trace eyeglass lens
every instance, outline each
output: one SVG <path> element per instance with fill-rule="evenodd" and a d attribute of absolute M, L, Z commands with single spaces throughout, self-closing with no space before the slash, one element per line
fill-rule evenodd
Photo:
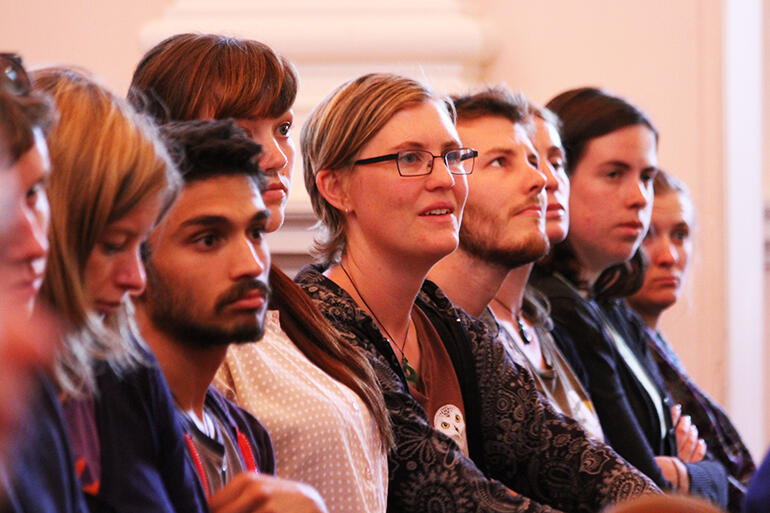
<path fill-rule="evenodd" d="M 402 175 L 420 175 L 429 174 L 432 170 L 434 158 L 442 158 L 450 172 L 454 174 L 467 174 L 471 172 L 473 167 L 473 160 L 469 158 L 472 154 L 470 150 L 465 149 L 449 150 L 441 156 L 434 157 L 429 151 L 423 150 L 414 150 L 402 151 L 398 153 L 397 165 Z"/>

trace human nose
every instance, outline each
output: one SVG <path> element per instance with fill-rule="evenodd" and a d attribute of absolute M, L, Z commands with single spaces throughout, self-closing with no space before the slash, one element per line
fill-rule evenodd
<path fill-rule="evenodd" d="M 46 231 L 46 227 L 41 224 L 34 213 L 23 205 L 19 207 L 15 229 L 11 230 L 11 236 L 12 242 L 9 246 L 9 250 L 8 255 L 11 260 L 17 262 L 31 262 L 45 258 L 48 252 L 49 244 Z"/>
<path fill-rule="evenodd" d="M 549 182 L 547 174 L 542 171 L 541 166 L 536 167 L 529 164 L 527 165 L 529 172 L 529 178 L 526 183 L 527 191 L 536 194 L 541 192 L 545 187 L 546 189 Z"/>
<path fill-rule="evenodd" d="M 651 193 L 651 186 L 646 182 L 639 180 L 629 180 L 626 190 L 626 200 L 629 207 L 635 209 L 643 209 L 648 205 Z"/>
<path fill-rule="evenodd" d="M 270 137 L 267 141 L 259 141 L 262 146 L 262 151 L 258 163 L 263 172 L 270 174 L 276 174 L 288 165 L 288 159 L 287 157 L 274 137 Z"/>
<path fill-rule="evenodd" d="M 538 168 L 540 172 L 545 178 L 545 189 L 550 193 L 554 192 L 558 189 L 560 184 L 558 180 L 554 169 L 552 165 L 545 158 L 541 158 L 540 163 Z"/>
<path fill-rule="evenodd" d="M 234 249 L 230 267 L 232 280 L 237 280 L 243 277 L 256 277 L 262 274 L 269 268 L 270 262 L 269 250 L 264 239 L 254 240 L 244 238 Z"/>
<path fill-rule="evenodd" d="M 434 157 L 434 163 L 428 176 L 427 185 L 429 189 L 437 188 L 452 188 L 455 184 L 455 176 L 450 172 L 449 168 L 444 159 L 438 157 Z M 440 162 L 440 164 L 436 164 L 436 162 Z"/>
<path fill-rule="evenodd" d="M 678 260 L 678 255 L 673 242 L 667 237 L 660 237 L 653 249 L 653 262 L 657 265 L 668 267 L 675 265 Z"/>
<path fill-rule="evenodd" d="M 138 296 L 144 291 L 146 284 L 146 273 L 142 259 L 138 247 L 129 257 L 120 271 L 116 276 L 116 285 L 133 296 Z"/>

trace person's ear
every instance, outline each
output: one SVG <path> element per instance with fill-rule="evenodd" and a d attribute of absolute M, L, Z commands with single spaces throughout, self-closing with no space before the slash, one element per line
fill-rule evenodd
<path fill-rule="evenodd" d="M 346 173 L 338 171 L 337 172 L 327 169 L 321 169 L 316 174 L 315 181 L 319 192 L 330 205 L 347 214 L 351 213 L 352 207 L 348 190 L 350 173 Z"/>

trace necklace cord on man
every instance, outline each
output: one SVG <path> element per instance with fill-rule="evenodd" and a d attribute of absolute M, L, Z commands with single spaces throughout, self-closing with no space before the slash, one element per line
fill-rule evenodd
<path fill-rule="evenodd" d="M 383 329 L 388 337 L 401 354 L 401 365 L 408 383 L 417 384 L 417 372 L 409 363 L 404 351 L 408 336 L 411 323 L 411 318 L 407 325 L 406 332 L 401 346 L 399 347 L 395 339 L 389 332 L 383 323 L 379 319 L 374 311 L 369 305 L 361 293 L 351 276 L 340 261 L 339 265 L 361 300 L 378 325 Z"/>
<path fill-rule="evenodd" d="M 516 320 L 518 331 L 523 343 L 527 345 L 531 344 L 532 340 L 531 334 L 526 330 L 523 322 L 521 318 L 521 313 L 519 309 L 514 316 L 512 308 L 504 303 L 496 297 L 494 297 L 493 300 L 500 304 L 506 311 L 510 312 L 512 317 Z"/>

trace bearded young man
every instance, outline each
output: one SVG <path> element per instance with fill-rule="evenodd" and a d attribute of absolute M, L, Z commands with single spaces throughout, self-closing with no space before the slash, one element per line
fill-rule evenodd
<path fill-rule="evenodd" d="M 262 337 L 269 292 L 267 277 L 270 265 L 269 251 L 264 236 L 270 214 L 260 196 L 264 181 L 255 159 L 261 149 L 230 121 L 194 121 L 169 124 L 163 128 L 170 150 L 176 154 L 184 185 L 176 200 L 149 235 L 144 256 L 147 269 L 147 289 L 137 305 L 137 317 L 142 334 L 157 358 L 173 394 L 192 460 L 212 511 L 228 511 L 248 513 L 276 510 L 298 512 L 327 511 L 320 496 L 309 486 L 268 476 L 274 472 L 274 457 L 268 434 L 255 418 L 223 397 L 211 384 L 230 344 L 255 341 Z"/>
<path fill-rule="evenodd" d="M 550 335 L 548 315 L 540 297 L 526 285 L 534 262 L 546 254 L 551 244 L 566 238 L 569 222 L 568 215 L 569 181 L 563 169 L 565 153 L 558 133 L 558 119 L 549 111 L 535 107 L 522 96 L 497 86 L 472 95 L 454 98 L 458 117 L 457 128 L 463 143 L 478 150 L 476 171 L 468 177 L 469 193 L 461 226 L 459 249 L 436 264 L 430 276 L 456 305 L 482 320 L 514 359 L 529 370 L 538 388 L 556 410 L 576 420 L 593 437 L 603 441 L 602 430 L 590 400 L 579 379 Z"/>

